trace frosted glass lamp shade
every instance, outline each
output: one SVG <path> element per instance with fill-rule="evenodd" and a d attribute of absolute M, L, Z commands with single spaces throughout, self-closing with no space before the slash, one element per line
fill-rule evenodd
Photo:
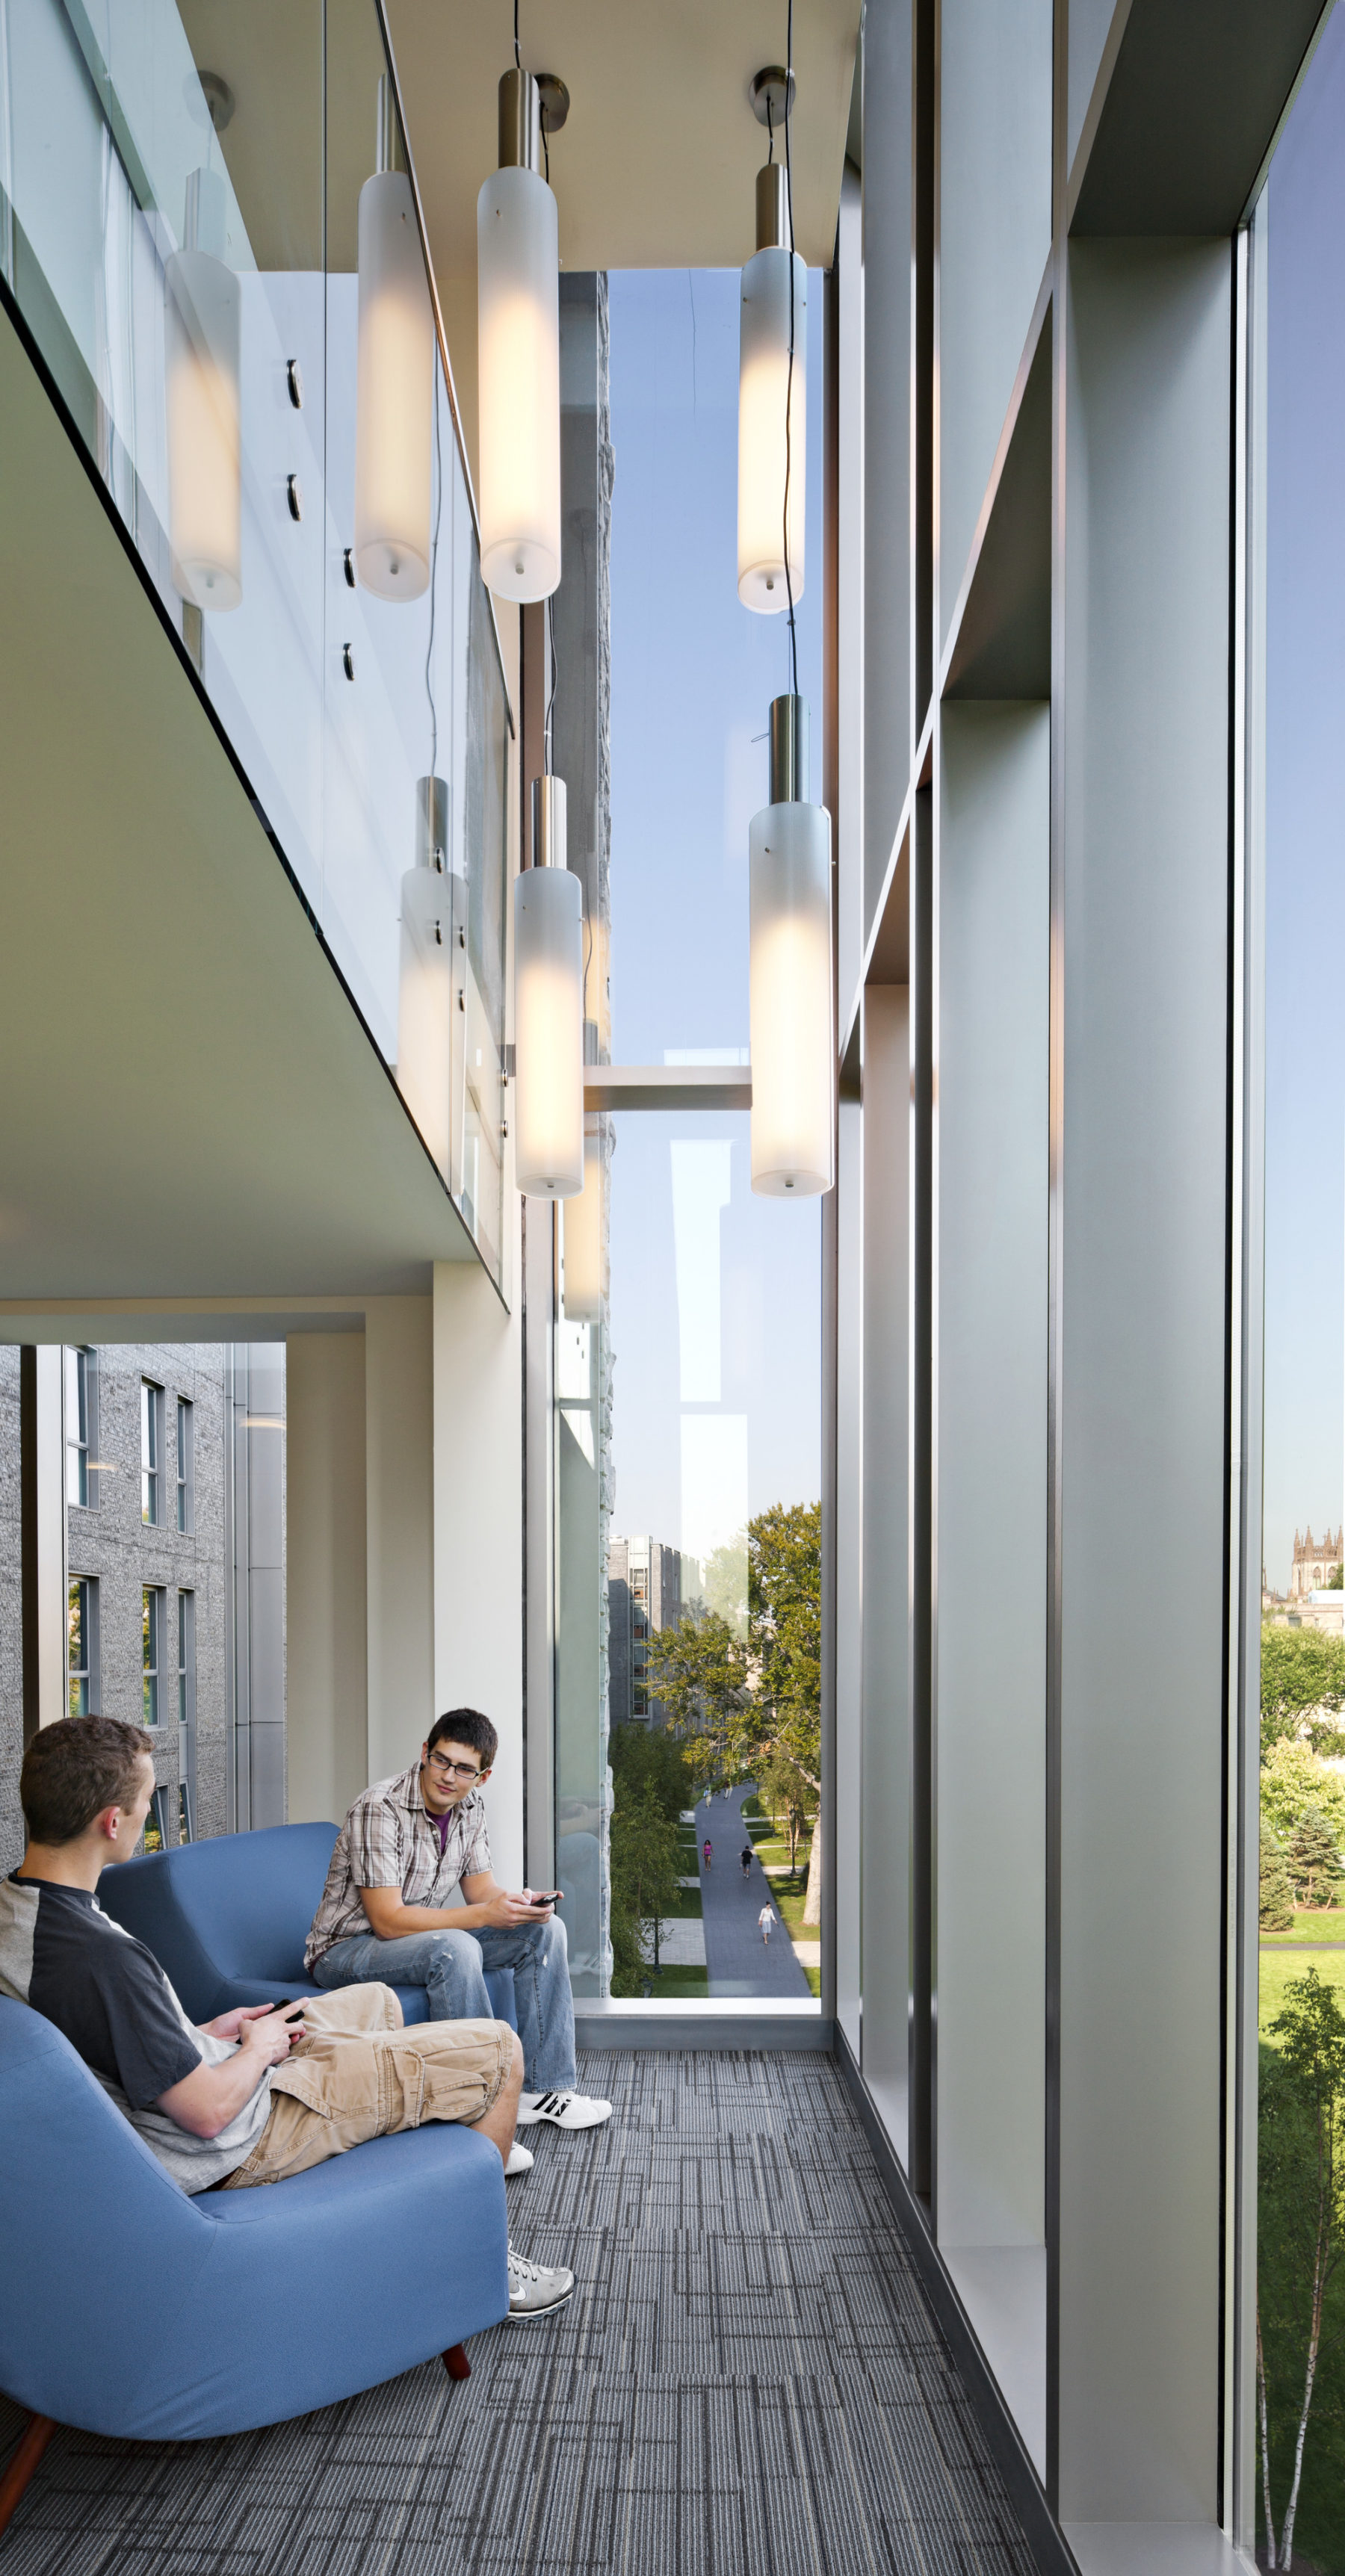
<path fill-rule="evenodd" d="M 807 269 L 802 257 L 780 246 L 760 249 L 741 273 L 738 526 L 738 592 L 744 606 L 767 615 L 788 607 L 784 560 L 787 390 L 789 422 L 789 568 L 795 602 L 802 597 L 805 573 Z M 794 281 L 794 359 L 791 385 L 789 356 L 791 258 Z"/>
<path fill-rule="evenodd" d="M 424 593 L 429 583 L 432 491 L 432 445 L 435 355 L 433 318 L 409 178 L 389 169 L 368 178 L 361 189 L 358 213 L 358 318 L 354 558 L 360 584 L 381 599 L 412 600 Z"/>
<path fill-rule="evenodd" d="M 406 873 L 401 882 L 400 957 L 396 1075 L 399 1089 L 438 1168 L 447 1180 L 450 1174 L 451 1110 L 451 1048 L 454 1028 L 451 899 L 452 878 L 425 866 Z"/>
<path fill-rule="evenodd" d="M 165 267 L 165 362 L 170 561 L 173 584 L 183 599 L 203 610 L 230 610 L 241 604 L 240 296 L 238 277 L 223 260 L 204 250 L 190 248 L 171 253 Z"/>
<path fill-rule="evenodd" d="M 526 167 L 499 168 L 484 184 L 478 197 L 478 329 L 481 570 L 490 590 L 517 602 L 537 602 L 554 592 L 561 572 L 558 226 L 556 201 L 544 178 Z"/>
<path fill-rule="evenodd" d="M 604 1171 L 603 1140 L 597 1116 L 585 1118 L 582 1193 L 566 1202 L 563 1219 L 563 1309 L 566 1320 L 592 1322 L 601 1321 L 603 1292 L 603 1193 Z"/>
<path fill-rule="evenodd" d="M 526 869 L 514 882 L 514 961 L 516 1074 L 513 1105 L 517 1188 L 524 1194 L 551 1199 L 576 1197 L 584 1187 L 582 899 L 578 877 L 561 866 Z"/>
<path fill-rule="evenodd" d="M 793 800 L 769 805 L 753 818 L 749 833 L 751 1109 L 751 1185 L 757 1194 L 807 1196 L 831 1189 L 834 1179 L 833 1091 L 835 1058 L 832 994 L 831 921 L 831 822 L 825 808 Z"/>

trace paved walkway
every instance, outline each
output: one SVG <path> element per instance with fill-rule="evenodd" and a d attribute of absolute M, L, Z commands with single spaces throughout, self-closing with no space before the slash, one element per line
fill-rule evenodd
<path fill-rule="evenodd" d="M 796 1958 L 766 1876 L 756 1859 L 744 1882 L 738 1856 L 749 1835 L 742 1816 L 742 1799 L 752 1793 L 750 1786 L 700 1802 L 696 1811 L 697 1850 L 700 1869 L 705 1948 L 710 1997 L 811 1997 L 808 1982 Z M 757 1917 L 768 1900 L 776 1917 L 769 1944 L 763 1944 Z M 713 1864 L 707 1872 L 702 1855 L 707 1837 L 713 1842 Z"/>

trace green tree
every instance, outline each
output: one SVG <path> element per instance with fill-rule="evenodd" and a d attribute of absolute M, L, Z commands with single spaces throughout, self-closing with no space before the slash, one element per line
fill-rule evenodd
<path fill-rule="evenodd" d="M 634 1723 L 615 1726 L 609 1733 L 608 1756 L 612 1769 L 617 1811 L 646 1788 L 652 1790 L 666 1819 L 675 1825 L 694 1797 L 694 1783 L 683 1744 L 665 1729 Z"/>
<path fill-rule="evenodd" d="M 627 1997 L 639 1993 L 647 1967 L 644 1926 L 669 1914 L 678 1896 L 678 1825 L 667 1817 L 655 1786 L 647 1782 L 614 1807 L 611 1827 L 609 1931 L 613 1954 L 612 1993 Z"/>
<path fill-rule="evenodd" d="M 1286 1848 L 1286 1865 L 1299 1903 L 1306 1907 L 1327 1907 L 1339 1902 L 1343 1875 L 1341 1857 L 1332 1823 L 1320 1807 L 1308 1806 L 1302 1813 Z"/>
<path fill-rule="evenodd" d="M 1277 1838 L 1263 1826 L 1260 1840 L 1259 1925 L 1262 1930 L 1281 1931 L 1292 1929 L 1294 1920 L 1294 1889 L 1286 1867 L 1283 1849 Z"/>
<path fill-rule="evenodd" d="M 742 1707 L 748 1697 L 748 1648 L 719 1612 L 686 1613 L 676 1627 L 658 1632 L 650 1639 L 648 1668 L 650 1693 L 661 1700 L 679 1734 L 686 1740 L 690 1757 L 698 1776 L 712 1782 L 722 1776 L 728 1742 L 739 1733 Z"/>
<path fill-rule="evenodd" d="M 769 1808 L 773 1829 L 780 1832 L 780 1819 L 789 1842 L 791 1873 L 796 1869 L 798 1844 L 803 1835 L 809 1832 L 815 1821 L 817 1802 L 802 1775 L 792 1761 L 774 1753 L 758 1765 L 757 1775 L 760 1791 Z"/>
<path fill-rule="evenodd" d="M 1284 1738 L 1273 1745 L 1263 1759 L 1260 1776 L 1261 1818 L 1286 1844 L 1306 1809 L 1317 1807 L 1328 1816 L 1338 1845 L 1345 1845 L 1345 1781 L 1304 1742 Z"/>
<path fill-rule="evenodd" d="M 1264 2518 L 1269 2567 L 1290 2568 L 1307 2433 L 1327 2337 L 1331 2287 L 1345 2249 L 1345 2018 L 1334 1992 L 1311 1967 L 1303 1978 L 1289 1982 L 1282 2011 L 1270 2027 L 1275 2046 L 1262 2052 L 1259 2121 L 1262 2261 L 1258 2286 L 1257 2369 Z M 1277 2542 L 1273 2510 L 1271 2421 L 1272 2370 L 1281 2366 L 1293 2385 L 1292 2452 L 1282 2525 Z"/>
<path fill-rule="evenodd" d="M 1263 1621 L 1261 1636 L 1261 1747 L 1263 1760 L 1280 1741 L 1305 1738 L 1317 1754 L 1345 1751 L 1345 1735 L 1340 1726 L 1340 1712 L 1345 1709 L 1345 1639 L 1330 1637 L 1319 1630 Z"/>
<path fill-rule="evenodd" d="M 740 1638 L 745 1640 L 748 1632 L 748 1541 L 745 1529 L 732 1540 L 715 1549 L 705 1562 L 703 1572 L 704 1606 L 722 1617 Z"/>
<path fill-rule="evenodd" d="M 679 1627 L 650 1640 L 650 1685 L 694 1745 L 698 1773 L 708 1781 L 757 1777 L 766 1763 L 785 1765 L 811 1802 L 812 1844 L 804 1922 L 819 1922 L 821 1898 L 820 1765 L 821 1671 L 821 1506 L 773 1506 L 750 1521 L 747 1534 L 748 1628 L 745 1642 L 718 1611 L 684 1617 Z"/>

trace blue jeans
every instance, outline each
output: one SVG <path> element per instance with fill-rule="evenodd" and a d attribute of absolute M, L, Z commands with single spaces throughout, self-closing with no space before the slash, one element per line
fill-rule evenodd
<path fill-rule="evenodd" d="M 547 1923 L 507 1929 L 437 1930 L 386 1941 L 372 1934 L 351 1936 L 334 1944 L 312 1967 L 313 1981 L 327 1990 L 363 1981 L 425 1986 L 430 2019 L 494 2019 L 484 1977 L 484 1969 L 513 1968 L 519 2034 L 525 2057 L 524 2089 L 538 2093 L 573 2089 L 576 2081 L 574 2019 L 565 1928 L 555 1915 Z"/>

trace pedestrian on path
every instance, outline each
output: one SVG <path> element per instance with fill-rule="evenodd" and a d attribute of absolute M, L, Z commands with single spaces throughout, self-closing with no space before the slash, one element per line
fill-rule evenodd
<path fill-rule="evenodd" d="M 740 1863 L 743 1877 L 745 1881 L 749 1878 L 753 1853 L 753 1847 L 750 1841 L 745 1844 L 740 1853 Z"/>
<path fill-rule="evenodd" d="M 763 1906 L 758 1917 L 758 1922 L 762 1933 L 763 1945 L 769 1945 L 773 1923 L 773 1907 L 768 1903 Z"/>
<path fill-rule="evenodd" d="M 709 1870 L 712 1863 L 712 1841 L 707 1837 L 703 1845 L 703 1856 L 705 1868 Z"/>

